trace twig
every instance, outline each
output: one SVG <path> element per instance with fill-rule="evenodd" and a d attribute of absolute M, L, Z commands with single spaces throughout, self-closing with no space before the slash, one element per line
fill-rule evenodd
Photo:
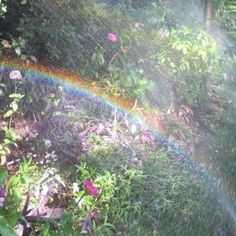
<path fill-rule="evenodd" d="M 109 62 L 109 66 L 113 61 L 117 56 L 118 56 L 119 52 L 115 53 Z"/>

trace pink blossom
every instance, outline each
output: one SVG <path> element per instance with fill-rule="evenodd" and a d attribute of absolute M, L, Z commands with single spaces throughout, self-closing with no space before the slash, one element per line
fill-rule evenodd
<path fill-rule="evenodd" d="M 162 0 L 162 4 L 165 5 L 166 5 L 170 4 L 170 0 Z"/>
<path fill-rule="evenodd" d="M 14 70 L 9 73 L 9 78 L 13 80 L 21 80 L 23 78 L 21 72 L 18 70 Z"/>
<path fill-rule="evenodd" d="M 92 181 L 91 180 L 87 180 L 84 182 L 84 186 L 85 192 L 91 196 L 95 197 L 96 199 L 99 195 L 99 192 L 95 186 L 94 185 Z"/>
<path fill-rule="evenodd" d="M 115 42 L 118 40 L 118 36 L 115 34 L 111 32 L 107 34 L 106 39 L 110 41 Z"/>

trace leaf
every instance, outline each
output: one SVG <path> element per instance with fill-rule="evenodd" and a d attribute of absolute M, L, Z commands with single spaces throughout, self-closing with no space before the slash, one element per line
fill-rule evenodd
<path fill-rule="evenodd" d="M 16 236 L 16 235 L 12 227 L 10 227 L 7 221 L 1 216 L 0 217 L 0 234 L 6 236 Z"/>
<path fill-rule="evenodd" d="M 10 94 L 9 97 L 10 98 L 16 99 L 19 100 L 25 96 L 19 93 L 12 93 L 14 94 Z"/>
<path fill-rule="evenodd" d="M 31 57 L 30 55 L 30 59 L 34 62 L 37 63 L 37 61 L 36 57 L 32 55 Z"/>
<path fill-rule="evenodd" d="M 20 47 L 16 47 L 15 50 L 16 54 L 19 55 L 21 54 L 21 48 Z"/>
<path fill-rule="evenodd" d="M 5 118 L 9 117 L 13 114 L 13 110 L 10 110 L 6 112 L 3 117 Z"/>
<path fill-rule="evenodd" d="M 47 221 L 43 226 L 41 233 L 42 236 L 49 236 L 49 235 L 50 231 L 49 233 L 50 227 L 50 225 Z"/>
<path fill-rule="evenodd" d="M 23 54 L 20 56 L 21 60 L 26 60 L 27 58 L 27 56 Z"/>
<path fill-rule="evenodd" d="M 16 102 L 12 102 L 11 105 L 11 107 L 14 113 L 15 112 L 18 110 L 18 104 Z"/>
<path fill-rule="evenodd" d="M 97 60 L 100 66 L 104 64 L 105 62 L 104 57 L 102 53 L 98 53 L 97 56 Z"/>
<path fill-rule="evenodd" d="M 4 167 L 0 167 L 0 185 L 1 187 L 6 180 L 8 176 L 8 173 L 6 168 Z"/>
<path fill-rule="evenodd" d="M 27 0 L 21 0 L 21 4 L 23 5 L 27 3 Z"/>
<path fill-rule="evenodd" d="M 11 48 L 11 47 L 10 43 L 6 40 L 2 40 L 1 43 L 4 48 Z"/>

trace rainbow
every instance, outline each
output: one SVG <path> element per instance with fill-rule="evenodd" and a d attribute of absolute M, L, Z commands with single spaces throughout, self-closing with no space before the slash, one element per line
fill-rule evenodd
<path fill-rule="evenodd" d="M 187 162 L 195 169 L 196 165 L 195 161 L 188 156 L 185 152 L 181 151 L 178 144 L 169 141 L 164 132 L 166 130 L 163 128 L 160 133 L 160 125 L 154 120 L 148 118 L 149 114 L 143 112 L 139 109 L 136 109 L 137 103 L 130 100 L 119 97 L 115 97 L 108 93 L 102 88 L 97 86 L 95 82 L 87 81 L 77 74 L 68 70 L 59 70 L 54 67 L 41 65 L 41 64 L 32 62 L 28 63 L 20 60 L 3 57 L 5 58 L 0 59 L 0 69 L 2 70 L 6 69 L 11 70 L 18 70 L 22 72 L 26 78 L 30 78 L 41 81 L 45 81 L 49 83 L 54 83 L 65 87 L 69 89 L 76 90 L 76 92 L 88 98 L 94 95 L 98 97 L 101 103 L 109 108 L 118 108 L 119 111 L 124 114 L 129 114 L 129 118 L 131 118 L 135 121 L 138 121 L 147 124 L 151 129 L 151 130 L 158 139 L 158 144 L 161 146 L 166 147 L 174 153 L 174 155 Z"/>
<path fill-rule="evenodd" d="M 31 62 L 27 63 L 26 62 L 15 59 L 3 58 L 5 59 L 0 59 L 0 66 L 3 68 L 7 68 L 17 70 L 15 69 L 22 71 L 27 75 L 31 77 L 42 78 L 46 79 L 51 82 L 62 85 L 67 86 L 70 88 L 75 88 L 89 94 L 96 95 L 100 97 L 101 99 L 109 102 L 117 106 L 126 111 L 132 110 L 135 105 L 135 103 L 130 100 L 119 97 L 115 97 L 108 93 L 103 89 L 101 87 L 97 86 L 95 81 L 89 82 L 87 81 L 77 74 L 65 69 L 63 70 L 56 69 L 55 67 L 49 66 L 45 66 L 38 63 Z"/>
<path fill-rule="evenodd" d="M 130 118 L 146 123 L 151 129 L 151 130 L 158 139 L 160 146 L 166 147 L 173 152 L 175 156 L 186 162 L 188 162 L 193 169 L 198 169 L 199 166 L 194 159 L 187 155 L 185 151 L 180 150 L 179 145 L 176 143 L 172 142 L 166 137 L 164 132 L 160 132 L 159 126 L 152 120 L 147 120 L 147 114 L 143 113 L 142 111 L 133 109 L 135 107 L 135 103 L 127 99 L 119 97 L 115 97 L 111 95 L 106 93 L 101 87 L 96 86 L 96 83 L 87 81 L 77 74 L 67 70 L 59 70 L 54 67 L 50 66 L 45 66 L 35 62 L 26 63 L 23 61 L 6 57 L 1 60 L 0 58 L 0 69 L 19 70 L 24 73 L 25 77 L 27 77 L 41 81 L 45 81 L 51 83 L 55 83 L 62 86 L 75 90 L 81 95 L 86 97 L 90 97 L 94 95 L 98 96 L 98 97 L 102 104 L 108 105 L 111 109 L 115 107 L 126 114 L 130 114 Z"/>

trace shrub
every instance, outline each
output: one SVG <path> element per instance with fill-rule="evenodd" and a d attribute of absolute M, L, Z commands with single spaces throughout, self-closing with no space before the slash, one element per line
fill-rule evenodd
<path fill-rule="evenodd" d="M 191 29 L 187 27 L 183 27 L 177 30 L 173 29 L 167 37 L 163 37 L 163 33 L 159 31 L 156 37 L 157 45 L 158 49 L 152 57 L 156 60 L 156 68 L 160 69 L 165 66 L 166 77 L 174 81 L 176 85 L 179 95 L 182 95 L 188 104 L 199 108 L 208 102 L 208 90 L 213 82 L 219 77 L 220 73 L 219 49 L 217 44 L 213 38 L 200 29 Z"/>
<path fill-rule="evenodd" d="M 95 4 L 96 8 L 88 3 L 84 4 L 71 0 L 69 2 L 64 0 L 57 3 L 36 1 L 30 2 L 30 11 L 25 13 L 21 20 L 18 30 L 22 38 L 26 39 L 26 45 L 25 54 L 30 55 L 35 55 L 42 61 L 49 62 L 52 64 L 59 65 L 79 73 L 91 79 L 103 81 L 104 76 L 112 85 L 112 90 L 118 86 L 117 93 L 125 97 L 133 98 L 137 98 L 145 91 L 146 79 L 140 74 L 135 61 L 131 66 L 129 57 L 134 57 L 135 49 L 137 42 L 144 36 L 133 27 L 132 22 L 128 25 L 124 19 L 114 20 L 115 15 L 122 14 L 121 11 L 112 15 L 107 8 Z M 120 74 L 115 81 L 110 76 L 110 70 L 114 64 Z M 111 40 L 108 35 L 116 35 L 116 40 Z M 129 29 L 124 30 L 124 23 Z M 129 17 L 128 22 L 133 20 Z"/>

